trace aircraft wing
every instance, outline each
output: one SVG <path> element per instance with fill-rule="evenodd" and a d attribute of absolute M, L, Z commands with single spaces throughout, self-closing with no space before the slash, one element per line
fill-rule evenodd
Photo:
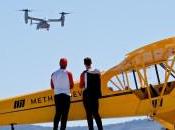
<path fill-rule="evenodd" d="M 153 64 L 157 64 L 162 62 L 165 61 L 171 57 L 175 55 L 175 37 L 173 37 L 153 43 L 145 46 L 141 48 L 137 49 L 134 51 L 126 55 L 126 58 L 119 64 L 113 67 L 104 73 L 106 76 L 111 78 L 112 74 L 113 75 L 121 74 L 123 72 L 131 71 L 135 69 L 136 67 L 139 68 L 147 67 Z"/>
<path fill-rule="evenodd" d="M 27 18 L 32 20 L 39 21 L 46 21 L 43 19 L 33 17 L 29 17 Z"/>
<path fill-rule="evenodd" d="M 58 22 L 62 20 L 60 19 L 49 19 L 46 21 L 51 22 Z"/>

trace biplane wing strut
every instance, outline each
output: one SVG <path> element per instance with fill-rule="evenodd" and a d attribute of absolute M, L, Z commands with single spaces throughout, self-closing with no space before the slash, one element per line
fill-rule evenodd
<path fill-rule="evenodd" d="M 122 74 L 122 78 L 125 72 L 127 79 L 125 82 L 123 81 L 124 84 L 131 81 L 128 77 L 129 73 L 132 72 L 135 86 L 136 90 L 135 91 L 137 95 L 140 88 L 142 92 L 139 92 L 139 97 L 143 100 L 148 99 L 150 107 L 150 111 L 147 114 L 152 117 L 154 117 L 159 114 L 162 110 L 170 108 L 166 106 L 167 101 L 166 100 L 167 94 L 171 95 L 170 94 L 172 90 L 175 86 L 174 83 L 170 80 L 170 76 L 173 77 L 173 81 L 175 80 L 175 72 L 174 68 L 175 62 L 175 37 L 171 38 L 160 41 L 154 43 L 138 49 L 128 54 L 126 58 L 120 64 L 115 66 L 106 72 L 106 78 L 110 79 L 110 82 L 119 88 L 121 88 L 117 90 L 121 91 L 123 87 L 119 81 L 117 85 L 117 80 L 120 81 L 113 78 L 118 77 Z M 154 66 L 156 75 L 155 78 L 157 79 L 157 83 L 153 85 L 150 82 L 148 71 L 151 66 Z M 159 71 L 160 67 L 163 68 L 164 72 L 162 75 L 162 71 Z M 129 85 L 129 82 L 127 86 L 128 88 L 128 85 L 131 90 L 133 86 Z M 158 65 L 160 65 L 159 69 Z M 113 81 L 116 80 L 116 82 Z"/>

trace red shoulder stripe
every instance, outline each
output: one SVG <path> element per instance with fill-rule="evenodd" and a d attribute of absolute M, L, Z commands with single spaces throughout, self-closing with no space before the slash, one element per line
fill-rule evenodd
<path fill-rule="evenodd" d="M 72 89 L 74 86 L 73 78 L 72 73 L 67 71 L 69 80 L 70 85 L 70 89 Z"/>

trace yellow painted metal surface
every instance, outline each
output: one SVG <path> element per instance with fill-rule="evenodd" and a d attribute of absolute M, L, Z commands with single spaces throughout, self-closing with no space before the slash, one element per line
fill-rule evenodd
<path fill-rule="evenodd" d="M 34 94 L 30 94 L 28 95 L 10 99 L 4 100 L 0 102 L 0 125 L 8 125 L 13 123 L 16 124 L 30 124 L 42 122 L 52 122 L 54 115 L 55 111 L 54 102 L 53 91 L 51 90 L 48 90 L 40 92 Z M 107 118 L 114 117 L 129 116 L 133 116 L 137 114 L 136 110 L 139 104 L 139 100 L 137 96 L 131 92 L 127 91 L 126 90 L 125 95 L 122 91 L 121 93 L 117 92 L 115 94 L 103 96 L 100 100 L 100 112 L 102 116 L 102 117 Z M 82 91 L 77 89 L 72 92 L 72 101 L 69 116 L 69 120 L 78 120 L 85 119 L 85 113 L 82 102 L 81 92 Z M 128 107 L 132 107 L 132 109 L 128 109 Z M 78 85 L 74 87 L 78 88 Z M 123 104 L 120 103 L 123 102 Z"/>

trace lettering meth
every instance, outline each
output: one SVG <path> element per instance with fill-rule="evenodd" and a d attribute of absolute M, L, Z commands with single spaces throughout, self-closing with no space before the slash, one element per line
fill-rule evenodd
<path fill-rule="evenodd" d="M 45 97 L 40 97 L 31 99 L 31 104 L 37 104 L 44 103 L 53 102 L 53 97 L 51 96 L 43 96 Z"/>
<path fill-rule="evenodd" d="M 31 100 L 31 104 L 39 104 L 44 103 L 53 102 L 54 100 L 53 96 L 45 96 L 43 97 L 32 98 Z M 73 91 L 72 93 L 72 97 L 81 97 L 82 95 L 82 91 Z"/>

